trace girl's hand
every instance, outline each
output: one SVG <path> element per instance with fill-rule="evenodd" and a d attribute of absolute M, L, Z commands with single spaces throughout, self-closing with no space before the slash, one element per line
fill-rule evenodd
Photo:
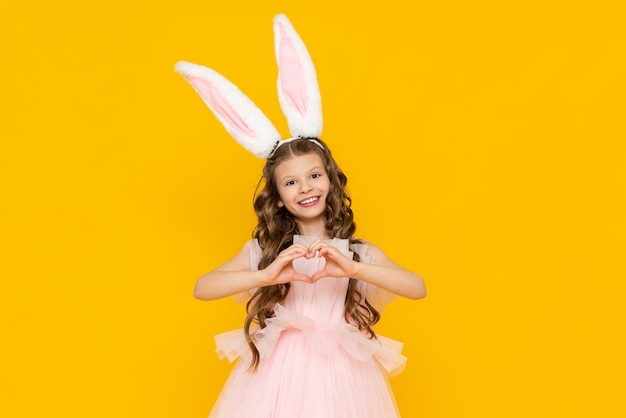
<path fill-rule="evenodd" d="M 302 257 L 306 257 L 309 251 L 306 247 L 300 244 L 293 244 L 278 255 L 274 261 L 263 270 L 265 274 L 264 281 L 267 285 L 272 285 L 281 284 L 293 281 L 302 281 L 312 283 L 312 278 L 304 274 L 299 273 L 294 270 L 292 263 L 294 260 Z"/>
<path fill-rule="evenodd" d="M 358 267 L 358 263 L 347 257 L 336 248 L 333 246 L 328 244 L 321 240 L 316 240 L 309 246 L 306 258 L 311 258 L 316 256 L 316 252 L 318 257 L 324 257 L 326 261 L 324 269 L 315 273 L 311 278 L 311 282 L 315 282 L 321 278 L 326 277 L 351 277 L 355 274 Z"/>

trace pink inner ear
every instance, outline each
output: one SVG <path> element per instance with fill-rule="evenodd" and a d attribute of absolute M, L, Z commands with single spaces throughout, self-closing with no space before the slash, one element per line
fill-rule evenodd
<path fill-rule="evenodd" d="M 306 88 L 305 72 L 300 61 L 295 47 L 291 39 L 283 27 L 283 25 L 279 25 L 281 30 L 279 53 L 280 85 L 285 99 L 291 107 L 302 115 L 306 115 L 308 99 Z"/>
<path fill-rule="evenodd" d="M 255 131 L 250 128 L 241 117 L 233 108 L 229 102 L 223 98 L 223 97 L 213 84 L 206 80 L 195 77 L 188 77 L 189 82 L 193 85 L 201 96 L 211 105 L 214 110 L 228 126 L 226 127 L 235 131 L 239 134 L 251 137 L 255 137 Z"/>

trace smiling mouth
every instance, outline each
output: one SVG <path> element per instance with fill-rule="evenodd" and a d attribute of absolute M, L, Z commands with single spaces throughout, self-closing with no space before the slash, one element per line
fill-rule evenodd
<path fill-rule="evenodd" d="M 299 202 L 297 204 L 305 206 L 310 205 L 315 203 L 319 200 L 319 196 L 314 196 L 316 197 L 312 197 Z"/>

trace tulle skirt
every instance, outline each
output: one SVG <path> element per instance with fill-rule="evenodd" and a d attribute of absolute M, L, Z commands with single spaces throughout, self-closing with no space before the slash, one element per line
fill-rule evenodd
<path fill-rule="evenodd" d="M 376 339 L 370 339 L 348 323 L 320 327 L 309 318 L 295 314 L 277 304 L 275 311 L 276 317 L 269 320 L 267 327 L 255 334 L 261 358 L 257 371 L 248 371 L 251 356 L 241 329 L 216 336 L 219 354 L 237 362 L 208 418 L 383 418 L 400 416 L 387 377 L 401 371 L 407 359 L 401 354 L 402 344 L 381 336 Z"/>

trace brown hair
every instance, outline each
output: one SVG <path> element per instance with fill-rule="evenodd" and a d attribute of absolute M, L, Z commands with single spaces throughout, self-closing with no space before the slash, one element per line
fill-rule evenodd
<path fill-rule="evenodd" d="M 254 199 L 254 209 L 258 218 L 258 223 L 253 232 L 253 236 L 258 239 L 262 252 L 258 268 L 263 269 L 273 262 L 280 252 L 293 244 L 293 235 L 301 233 L 294 218 L 284 206 L 279 208 L 279 195 L 274 173 L 276 167 L 281 163 L 296 156 L 314 153 L 318 155 L 323 163 L 330 182 L 330 186 L 326 202 L 326 230 L 329 236 L 349 240 L 350 244 L 362 242 L 353 237 L 356 227 L 351 206 L 351 199 L 346 191 L 347 178 L 333 158 L 328 148 L 321 140 L 314 138 L 321 146 L 307 139 L 297 139 L 279 146 L 268 159 L 263 170 L 264 186 Z M 275 304 L 283 301 L 290 289 L 290 283 L 267 286 L 259 288 L 247 303 L 247 315 L 244 326 L 245 335 L 253 355 L 250 369 L 255 371 L 260 359 L 259 353 L 254 343 L 254 337 L 250 335 L 250 327 L 254 322 L 264 329 L 266 319 L 272 317 Z M 357 289 L 357 280 L 350 278 L 345 302 L 344 315 L 345 319 L 367 333 L 371 339 L 376 337 L 372 328 L 380 318 L 380 314 Z M 360 261 L 356 251 L 354 257 L 355 261 Z"/>

